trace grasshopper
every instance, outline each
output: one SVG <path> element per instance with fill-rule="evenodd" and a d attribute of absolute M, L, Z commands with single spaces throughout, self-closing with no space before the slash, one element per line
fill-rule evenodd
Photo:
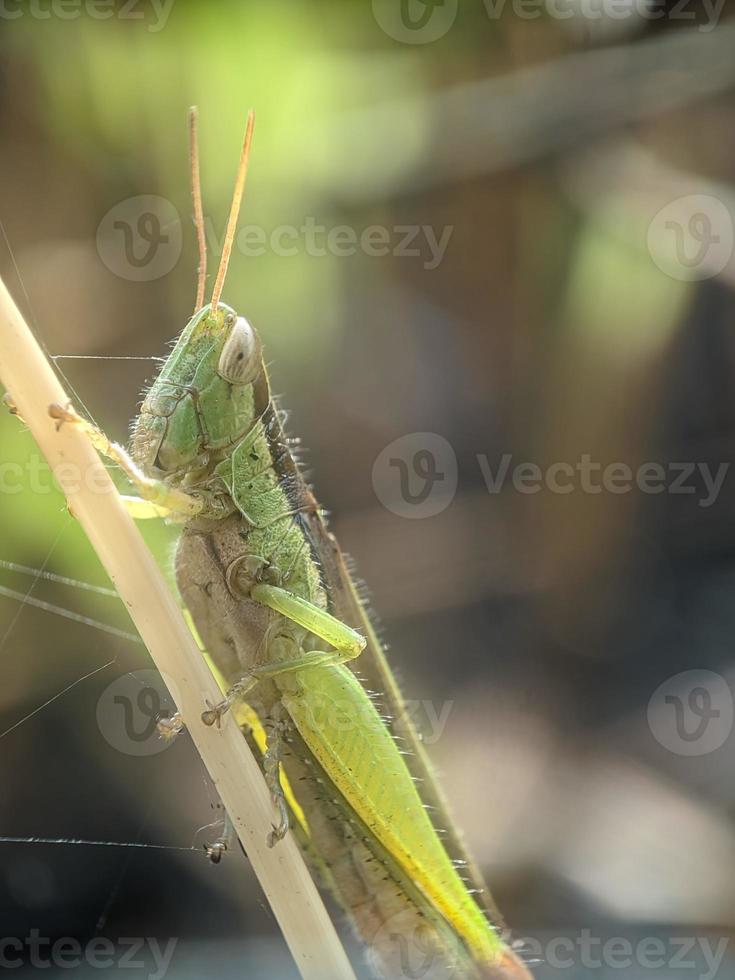
<path fill-rule="evenodd" d="M 182 523 L 176 559 L 176 579 L 180 594 L 223 689 L 222 702 L 208 706 L 202 720 L 219 725 L 229 710 L 258 749 L 278 816 L 268 842 L 274 847 L 291 825 L 317 874 L 336 897 L 366 948 L 374 972 L 385 977 L 530 978 L 527 970 L 504 939 L 498 919 L 491 921 L 474 896 L 484 885 L 450 820 L 445 802 L 374 629 L 339 548 L 284 436 L 281 414 L 271 394 L 259 335 L 246 318 L 220 301 L 246 177 L 254 116 L 248 118 L 221 260 L 209 304 L 204 302 L 206 263 L 196 130 L 196 111 L 190 113 L 193 197 L 200 256 L 195 310 L 143 402 L 133 428 L 129 453 L 69 408 L 51 406 L 57 422 L 83 425 L 98 449 L 121 466 L 140 496 L 125 498 L 135 518 L 162 517 Z M 218 862 L 227 845 L 222 839 L 209 849 L 211 859 Z M 177 719 L 168 730 L 181 729 Z"/>

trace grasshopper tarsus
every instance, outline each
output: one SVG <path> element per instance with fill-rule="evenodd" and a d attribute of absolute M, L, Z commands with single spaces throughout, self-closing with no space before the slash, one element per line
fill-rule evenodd
<path fill-rule="evenodd" d="M 275 847 L 280 841 L 284 839 L 290 827 L 290 822 L 288 809 L 284 798 L 282 792 L 272 793 L 272 801 L 279 811 L 280 819 L 278 825 L 273 824 L 271 830 L 267 836 L 267 846 L 271 848 Z"/>
<path fill-rule="evenodd" d="M 64 423 L 76 421 L 78 416 L 74 413 L 70 402 L 65 408 L 57 403 L 51 403 L 48 408 L 48 413 L 50 417 L 56 421 L 56 431 L 58 432 Z"/>
<path fill-rule="evenodd" d="M 5 406 L 10 414 L 15 416 L 19 416 L 19 411 L 15 403 L 9 393 L 6 392 L 3 397 L 2 401 Z"/>
<path fill-rule="evenodd" d="M 208 727 L 216 726 L 217 728 L 221 728 L 221 720 L 223 715 L 229 706 L 228 702 L 224 702 L 216 706 L 212 706 L 207 700 L 207 709 L 201 715 L 201 722 Z"/>

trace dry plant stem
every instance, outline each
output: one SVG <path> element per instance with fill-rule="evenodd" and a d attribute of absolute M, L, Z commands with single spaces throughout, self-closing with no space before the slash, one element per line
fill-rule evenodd
<path fill-rule="evenodd" d="M 73 513 L 80 522 L 119 593 L 167 685 L 240 838 L 303 977 L 309 980 L 354 980 L 354 974 L 292 836 L 269 850 L 266 840 L 275 816 L 260 769 L 233 719 L 226 718 L 221 729 L 204 726 L 200 717 L 206 702 L 217 703 L 222 696 L 189 631 L 157 565 L 125 508 L 103 464 L 80 428 L 64 423 L 58 430 L 47 409 L 52 403 L 67 404 L 68 398 L 5 287 L 0 280 L 0 377 L 64 490 Z"/>

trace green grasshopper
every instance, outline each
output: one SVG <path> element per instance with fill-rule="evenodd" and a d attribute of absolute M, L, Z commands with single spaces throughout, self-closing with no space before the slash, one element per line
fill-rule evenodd
<path fill-rule="evenodd" d="M 181 596 L 225 691 L 221 703 L 208 706 L 202 720 L 219 725 L 230 709 L 261 753 L 262 765 L 279 817 L 268 842 L 274 846 L 292 825 L 312 866 L 346 911 L 376 973 L 385 976 L 528 978 L 529 974 L 473 896 L 484 887 L 451 822 L 445 802 L 379 642 L 333 535 L 289 448 L 270 388 L 259 336 L 248 321 L 220 300 L 242 199 L 254 118 L 249 115 L 222 255 L 210 303 L 204 304 L 206 265 L 196 132 L 196 112 L 191 113 L 192 185 L 200 255 L 196 309 L 147 395 L 134 426 L 129 455 L 69 408 L 51 407 L 56 419 L 85 426 L 97 448 L 120 465 L 140 494 L 126 499 L 134 517 L 165 517 L 183 523 L 176 559 L 176 577 Z M 226 845 L 222 839 L 209 852 L 217 861 Z M 168 729 L 180 730 L 178 719 Z"/>

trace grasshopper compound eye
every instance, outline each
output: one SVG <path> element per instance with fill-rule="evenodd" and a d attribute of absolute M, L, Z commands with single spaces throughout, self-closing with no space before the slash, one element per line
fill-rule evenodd
<path fill-rule="evenodd" d="M 255 380 L 261 368 L 262 358 L 260 341 L 255 331 L 244 317 L 237 317 L 233 314 L 229 314 L 224 323 L 229 326 L 230 319 L 233 324 L 228 337 L 222 349 L 218 363 L 217 372 L 224 380 L 234 385 L 245 385 Z"/>

